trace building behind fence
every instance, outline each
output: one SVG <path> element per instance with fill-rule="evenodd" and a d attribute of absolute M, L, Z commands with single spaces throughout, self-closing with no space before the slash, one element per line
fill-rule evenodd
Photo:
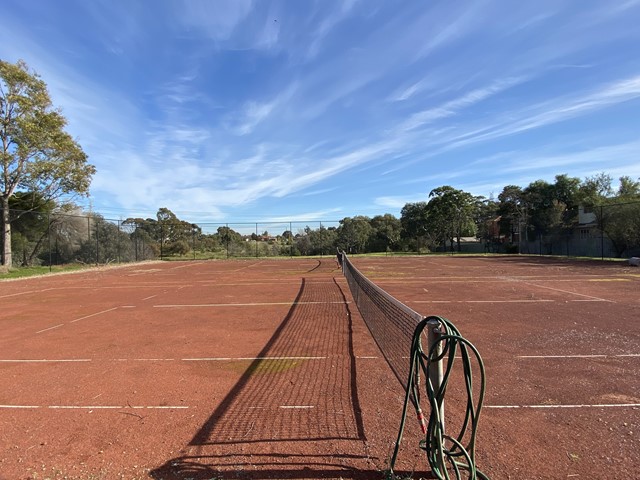
<path fill-rule="evenodd" d="M 185 221 L 127 220 L 112 220 L 96 214 L 43 213 L 10 210 L 13 266 L 44 265 L 58 265 L 75 263 L 94 264 L 106 264 L 171 258 L 194 259 L 295 256 L 302 255 L 333 255 L 339 242 L 340 221 L 309 221 L 230 223 L 190 223 Z M 591 211 L 581 209 L 578 221 L 574 227 L 551 233 L 527 232 L 525 224 L 515 243 L 516 251 L 527 254 L 600 257 L 640 256 L 640 203 L 596 207 Z M 496 241 L 487 241 L 462 244 L 462 252 L 510 251 L 503 246 L 496 248 Z M 390 251 L 390 245 L 370 242 L 369 251 Z M 393 247 L 398 250 L 407 251 L 409 243 Z"/>

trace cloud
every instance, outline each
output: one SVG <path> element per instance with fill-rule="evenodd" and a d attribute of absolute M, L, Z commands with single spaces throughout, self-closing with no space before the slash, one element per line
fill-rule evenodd
<path fill-rule="evenodd" d="M 340 213 L 343 209 L 339 208 L 332 208 L 330 209 L 318 210 L 292 215 L 267 217 L 262 221 L 267 222 L 284 222 L 282 223 L 291 222 L 320 221 L 325 220 L 336 214 Z"/>
<path fill-rule="evenodd" d="M 456 115 L 459 111 L 472 106 L 504 91 L 510 88 L 526 81 L 526 77 L 518 77 L 516 78 L 507 78 L 494 81 L 491 85 L 473 90 L 455 99 L 449 101 L 437 107 L 431 108 L 412 114 L 406 121 L 402 122 L 398 128 L 402 131 L 409 131 L 444 118 Z"/>
<path fill-rule="evenodd" d="M 248 15 L 251 11 L 252 5 L 252 0 L 217 0 L 213 2 L 206 0 L 183 0 L 175 10 L 176 16 L 187 30 L 194 28 L 207 36 L 213 40 L 218 41 L 228 40 L 238 26 Z"/>
<path fill-rule="evenodd" d="M 278 102 L 274 101 L 266 103 L 258 103 L 251 101 L 246 103 L 240 116 L 238 123 L 232 127 L 232 131 L 236 134 L 241 136 L 249 134 L 253 132 L 255 128 L 269 116 Z"/>
<path fill-rule="evenodd" d="M 567 98 L 558 98 L 523 108 L 522 110 L 509 112 L 493 124 L 476 131 L 461 135 L 459 139 L 450 143 L 449 146 L 458 146 L 515 134 L 542 127 L 592 113 L 608 107 L 640 98 L 640 74 L 601 87 L 589 93 Z"/>
<path fill-rule="evenodd" d="M 412 97 L 418 92 L 425 88 L 425 80 L 420 80 L 408 86 L 402 87 L 390 95 L 389 100 L 392 101 L 403 101 L 407 100 Z"/>
<path fill-rule="evenodd" d="M 307 60 L 310 60 L 317 56 L 321 48 L 322 43 L 324 40 L 337 25 L 345 20 L 351 13 L 358 0 L 343 0 L 338 3 L 339 8 L 334 11 L 330 11 L 319 24 L 319 25 L 312 34 L 312 39 L 306 51 L 306 56 Z"/>
<path fill-rule="evenodd" d="M 408 203 L 414 203 L 422 201 L 427 201 L 427 194 L 416 194 L 418 195 L 395 196 L 386 196 L 376 197 L 374 200 L 375 205 L 382 207 L 396 210 L 400 210 Z"/>

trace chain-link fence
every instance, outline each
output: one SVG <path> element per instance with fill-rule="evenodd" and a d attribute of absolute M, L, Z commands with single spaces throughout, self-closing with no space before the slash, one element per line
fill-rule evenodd
<path fill-rule="evenodd" d="M 10 210 L 12 266 L 57 265 L 74 263 L 87 264 L 105 264 L 140 261 L 154 259 L 197 259 L 315 255 L 331 255 L 335 253 L 338 221 L 313 221 L 230 223 L 204 223 L 198 224 L 181 221 L 157 221 L 152 219 L 140 221 L 106 219 L 98 214 L 83 215 L 63 213 L 48 213 Z"/>
<path fill-rule="evenodd" d="M 610 258 L 628 257 L 640 255 L 640 202 L 626 202 L 595 206 L 589 208 L 581 207 L 578 216 L 578 221 L 572 226 L 554 229 L 544 232 L 523 228 L 523 234 L 518 246 L 521 253 L 530 254 L 576 256 Z"/>
<path fill-rule="evenodd" d="M 357 231 L 346 232 L 339 221 L 297 221 L 229 223 L 191 223 L 179 220 L 111 220 L 97 214 L 80 214 L 10 210 L 12 266 L 57 265 L 74 263 L 89 264 L 103 264 L 140 261 L 152 259 L 196 259 L 333 255 L 337 246 L 348 251 L 363 252 L 408 251 L 415 242 L 395 243 L 392 248 L 388 238 L 370 229 L 366 239 L 355 238 Z M 581 210 L 575 225 L 544 232 L 535 231 L 523 224 L 517 241 L 510 243 L 521 253 L 532 254 L 601 257 L 640 256 L 640 201 L 599 206 Z M 461 249 L 465 251 L 502 251 L 487 249 L 491 246 L 489 240 L 484 244 L 474 241 L 475 250 Z M 0 251 L 5 251 L 0 235 Z"/>

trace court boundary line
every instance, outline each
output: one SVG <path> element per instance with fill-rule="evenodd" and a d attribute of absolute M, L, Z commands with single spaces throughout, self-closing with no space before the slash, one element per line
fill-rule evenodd
<path fill-rule="evenodd" d="M 579 408 L 640 408 L 640 403 L 629 403 L 627 404 L 542 404 L 520 405 L 483 405 L 484 408 L 493 409 L 546 409 Z"/>
<path fill-rule="evenodd" d="M 583 297 L 589 299 L 593 301 L 600 301 L 612 303 L 617 303 L 614 301 L 605 299 L 598 297 L 593 296 L 565 290 L 547 286 L 541 285 L 537 285 L 537 284 L 518 279 L 514 279 L 516 282 L 535 287 L 546 289 L 563 293 L 576 296 Z"/>
<path fill-rule="evenodd" d="M 223 303 L 201 304 L 167 304 L 153 305 L 154 308 L 178 308 L 182 307 L 187 308 L 208 308 L 229 307 L 274 306 L 320 305 L 337 304 L 345 304 L 341 301 L 314 301 L 310 302 L 275 302 L 253 303 Z"/>
<path fill-rule="evenodd" d="M 21 405 L 1 404 L 0 409 L 39 409 L 62 410 L 118 410 L 137 409 L 135 410 L 146 409 L 161 410 L 178 409 L 182 410 L 191 408 L 188 406 L 177 406 L 171 405 L 167 406 L 157 405 L 136 405 L 132 406 L 128 405 L 52 405 Z"/>

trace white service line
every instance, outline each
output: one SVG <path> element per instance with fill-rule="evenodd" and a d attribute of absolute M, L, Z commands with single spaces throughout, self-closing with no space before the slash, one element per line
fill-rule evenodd
<path fill-rule="evenodd" d="M 139 406 L 119 405 L 121 406 L 113 405 L 0 405 L 0 409 L 61 409 L 84 410 L 108 410 L 147 409 L 156 409 L 160 410 L 173 409 L 187 409 L 191 407 L 187 406 L 149 406 L 145 405 Z"/>
<path fill-rule="evenodd" d="M 41 330 L 37 331 L 36 334 L 39 334 L 53 329 L 58 328 L 64 325 L 65 324 L 61 324 L 54 326 Z"/>
<path fill-rule="evenodd" d="M 545 299 L 524 299 L 520 300 L 418 300 L 405 302 L 408 303 L 424 304 L 435 303 L 441 304 L 460 303 L 524 303 L 544 303 L 555 302 L 555 300 Z M 596 301 L 594 300 L 588 300 L 591 301 Z"/>
<path fill-rule="evenodd" d="M 0 295 L 0 298 L 6 298 L 16 296 L 24 295 L 34 293 L 40 293 L 50 289 L 45 289 L 43 290 L 38 290 L 28 291 L 10 294 L 2 295 Z"/>
<path fill-rule="evenodd" d="M 284 357 L 280 356 L 280 357 L 214 357 L 192 358 L 184 358 L 180 360 L 185 361 L 237 361 L 239 360 L 244 361 L 251 360 L 249 361 L 264 360 L 310 360 L 327 359 L 327 356 L 300 356 Z"/>
<path fill-rule="evenodd" d="M 613 301 L 601 298 L 583 294 L 578 293 L 556 288 L 547 286 L 540 285 L 522 280 L 515 280 L 517 282 L 532 286 L 551 290 L 572 295 L 583 297 L 589 299 L 593 301 L 598 301 L 614 303 Z"/>
<path fill-rule="evenodd" d="M 152 307 L 157 308 L 172 308 L 181 307 L 185 308 L 194 307 L 234 307 L 257 306 L 282 306 L 305 305 L 310 305 L 343 304 L 351 302 L 337 301 L 329 301 L 331 302 L 323 301 L 319 302 L 315 301 L 313 302 L 275 302 L 253 303 L 231 303 L 209 304 L 177 304 L 155 305 Z"/>
<path fill-rule="evenodd" d="M 312 405 L 311 405 L 282 405 L 278 407 L 281 409 L 311 409 L 316 407 Z"/>
<path fill-rule="evenodd" d="M 75 406 L 77 405 L 63 406 L 58 405 L 54 406 L 48 406 L 45 408 L 54 409 L 188 409 L 188 406 L 128 406 L 130 405 L 120 406 L 101 405 L 93 406 Z"/>
<path fill-rule="evenodd" d="M 530 359 L 560 359 L 583 358 L 604 358 L 627 357 L 640 357 L 640 354 L 584 354 L 582 355 L 578 354 L 573 355 L 524 355 L 518 356 L 515 358 Z"/>
<path fill-rule="evenodd" d="M 88 315 L 75 319 L 69 322 L 70 323 L 74 323 L 79 321 L 106 313 L 110 312 L 120 307 L 114 307 L 109 309 L 98 312 Z"/>
<path fill-rule="evenodd" d="M 567 405 L 557 404 L 522 405 L 484 405 L 483 408 L 496 409 L 547 409 L 570 408 L 636 408 L 640 407 L 640 403 L 631 403 L 629 404 L 571 404 Z"/>
<path fill-rule="evenodd" d="M 0 359 L 0 363 L 50 363 L 71 362 L 91 362 L 91 359 Z"/>
<path fill-rule="evenodd" d="M 123 362 L 128 361 L 175 361 L 175 359 L 173 358 L 136 358 L 130 359 L 124 358 L 120 358 L 118 359 L 114 359 L 113 361 Z"/>

